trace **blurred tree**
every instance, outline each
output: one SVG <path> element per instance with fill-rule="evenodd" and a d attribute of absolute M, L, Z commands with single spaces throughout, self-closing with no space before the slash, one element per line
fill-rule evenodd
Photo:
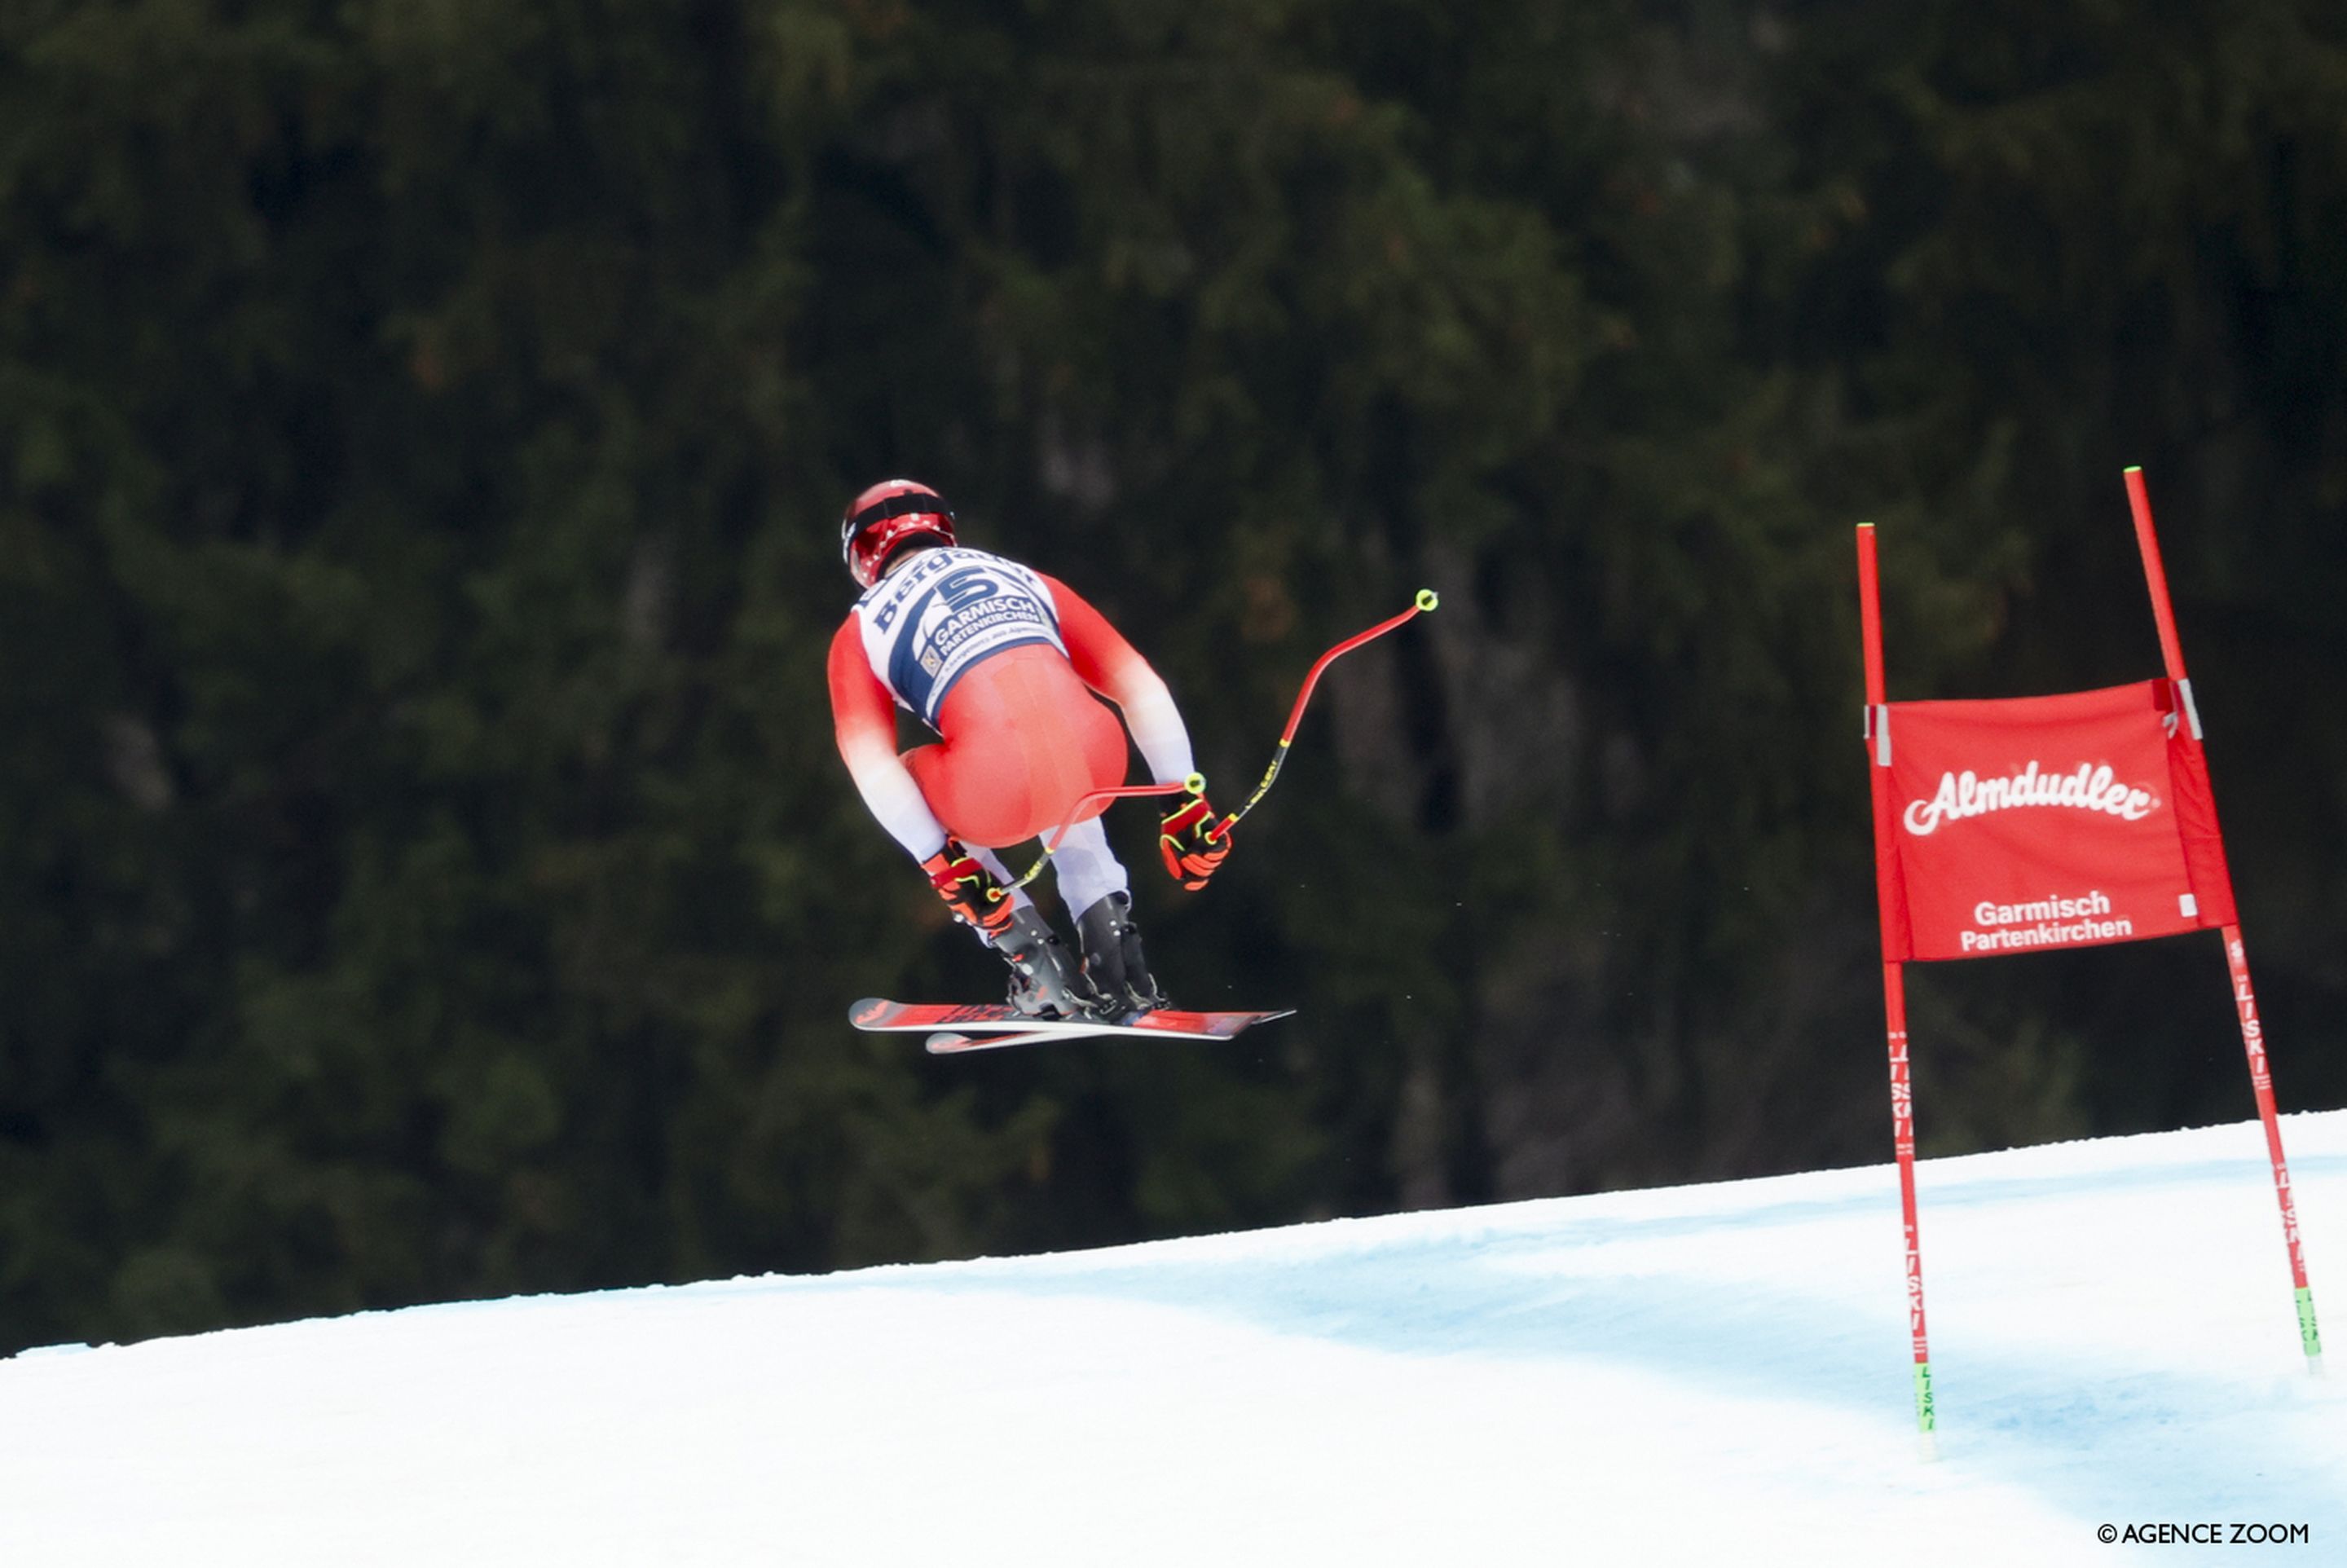
<path fill-rule="evenodd" d="M 2330 607 L 2347 587 L 2347 15 L 2305 0 L 2116 8 L 2081 1 L 2047 6 L 1937 5 L 1890 16 L 1861 5 L 1803 5 L 1777 113 L 1807 187 L 1836 198 L 1795 292 L 1793 354 L 1824 374 L 1835 422 L 1819 446 L 1865 489 L 1904 498 L 1906 527 L 1884 536 L 1894 562 L 1922 551 L 1994 593 L 1993 632 L 1952 665 L 1893 646 L 1894 696 L 2067 690 L 2138 678 L 2160 667 L 2117 470 L 2145 466 L 2178 603 L 2286 1105 L 2336 1105 L 2347 1097 L 2347 1065 L 2326 1022 L 2347 992 L 2337 941 L 2342 887 L 2339 630 Z M 2076 1112 L 2083 1130 L 2133 1130 L 2244 1115 L 2250 1103 L 2220 959 L 2194 942 L 1933 972 L 1925 990 L 1972 1015 L 2009 1019 L 2015 1050 L 2034 1053 L 2042 1030 L 2084 1042 Z M 1922 610 L 1911 579 L 1899 629 Z"/>
<path fill-rule="evenodd" d="M 2341 992 L 2342 731 L 2301 714 L 2347 673 L 2332 616 L 2347 490 L 2346 80 L 2339 18 L 2303 0 L 2153 7 L 1389 0 L 670 0 L 486 4 L 14 0 L 0 10 L 0 1341 L 134 1335 L 410 1300 L 1083 1244 L 1349 1212 L 1877 1159 L 1884 1150 L 1849 525 L 1883 523 L 1899 695 L 2079 686 L 2149 667 L 2116 469 L 2144 461 L 2160 501 L 2290 1104 L 2347 1100 L 2316 1020 Z M 850 599 L 831 535 L 844 497 L 890 470 L 944 486 L 973 541 L 1031 559 L 1097 598 L 1172 679 L 1221 798 L 1245 792 L 1315 653 L 1431 584 L 1443 610 L 1332 673 L 1286 775 L 1208 897 L 1142 888 L 1153 953 L 1183 1001 L 1298 1005 L 1299 1018 L 1220 1050 L 1030 1052 L 938 1063 L 839 1023 L 858 993 L 981 995 L 999 979 L 866 819 L 825 743 L 820 652 Z M 1945 1148 L 2244 1114 L 2236 1048 L 2214 978 L 2179 999 L 2164 948 L 1935 973 L 1917 988 L 1922 1130 Z M 1147 823 L 1112 825 L 1146 874 Z"/>

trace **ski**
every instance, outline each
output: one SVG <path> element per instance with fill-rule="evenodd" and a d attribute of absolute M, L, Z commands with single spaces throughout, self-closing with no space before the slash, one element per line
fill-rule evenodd
<path fill-rule="evenodd" d="M 856 1029 L 873 1031 L 918 1032 L 945 1028 L 965 1030 L 1025 1031 L 1041 1020 L 1003 1004 L 929 1004 L 900 1002 L 878 998 L 864 998 L 851 1006 L 847 1019 Z"/>
<path fill-rule="evenodd" d="M 1252 1012 L 1180 1013 L 1163 1010 L 1131 1016 L 1121 1024 L 1082 1020 L 1030 1020 L 1029 1029 L 1016 1032 L 971 1034 L 946 1031 L 931 1033 L 925 1047 L 931 1054 L 952 1054 L 1101 1036 L 1149 1037 L 1174 1040 L 1227 1040 L 1259 1023 L 1292 1015 L 1294 1009 Z"/>
<path fill-rule="evenodd" d="M 930 1050 L 944 1053 L 1103 1034 L 1196 1039 L 1226 1039 L 1259 1023 L 1291 1015 L 1294 1009 L 1245 1012 L 1206 1012 L 1167 1009 L 1132 1015 L 1122 1020 L 1039 1019 L 1001 1004 L 917 1004 L 866 997 L 850 1008 L 849 1021 L 858 1029 L 879 1031 L 931 1033 Z"/>

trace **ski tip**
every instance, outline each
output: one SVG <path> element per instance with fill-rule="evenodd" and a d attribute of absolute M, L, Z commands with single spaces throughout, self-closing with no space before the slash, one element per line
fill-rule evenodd
<path fill-rule="evenodd" d="M 872 1023 L 886 1014 L 892 1005 L 887 999 L 866 997 L 856 1000 L 848 1009 L 848 1019 L 851 1024 L 859 1027 Z"/>
<path fill-rule="evenodd" d="M 972 1036 L 950 1031 L 938 1031 L 928 1036 L 924 1047 L 928 1053 L 939 1055 L 962 1053 L 1030 1043 L 1046 1036 L 1030 1033 L 991 1034 Z"/>

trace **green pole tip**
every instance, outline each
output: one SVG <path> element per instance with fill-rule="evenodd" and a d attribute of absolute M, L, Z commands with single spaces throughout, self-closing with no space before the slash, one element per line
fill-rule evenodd
<path fill-rule="evenodd" d="M 1861 521 L 1856 525 L 1860 530 L 1871 530 L 1876 527 L 1872 521 Z"/>
<path fill-rule="evenodd" d="M 1193 772 L 1184 781 L 1184 787 L 1192 796 L 1203 795 L 1206 786 L 1206 780 L 1203 773 Z"/>
<path fill-rule="evenodd" d="M 1416 595 L 1415 603 L 1418 610 L 1424 612 L 1431 612 L 1439 607 L 1439 597 L 1435 591 L 1430 589 L 1421 589 Z"/>
<path fill-rule="evenodd" d="M 2130 465 L 2123 469 L 2123 473 L 2129 474 L 2140 474 L 2142 470 L 2139 465 Z"/>

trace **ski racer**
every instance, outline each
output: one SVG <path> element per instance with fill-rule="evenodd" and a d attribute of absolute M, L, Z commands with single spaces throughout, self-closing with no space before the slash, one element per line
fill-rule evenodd
<path fill-rule="evenodd" d="M 1163 680 L 1094 608 L 1057 579 L 1002 557 L 959 545 L 953 513 L 936 489 L 908 479 L 889 479 L 859 493 L 842 518 L 842 558 L 862 593 L 831 644 L 827 673 L 838 746 L 861 797 L 876 818 L 918 863 L 948 908 L 1009 962 L 1010 1005 L 1038 1017 L 1122 1016 L 1166 1005 L 1147 965 L 1132 910 L 1129 878 L 1098 820 L 1106 800 L 1075 807 L 1085 793 L 1122 784 L 1127 767 L 1126 727 L 1158 784 L 1179 784 L 1193 775 L 1189 733 Z M 1231 836 L 1201 794 L 1190 794 L 1161 821 L 1160 849 L 1167 872 L 1191 889 L 1202 887 L 1228 855 Z M 1061 898 L 1074 917 L 1080 956 L 1074 958 L 994 852 L 1046 835 L 1072 821 L 1052 860 Z M 895 713 L 900 707 L 926 723 L 940 738 L 898 755 Z M 1092 695 L 1116 705 L 1123 728 Z"/>

